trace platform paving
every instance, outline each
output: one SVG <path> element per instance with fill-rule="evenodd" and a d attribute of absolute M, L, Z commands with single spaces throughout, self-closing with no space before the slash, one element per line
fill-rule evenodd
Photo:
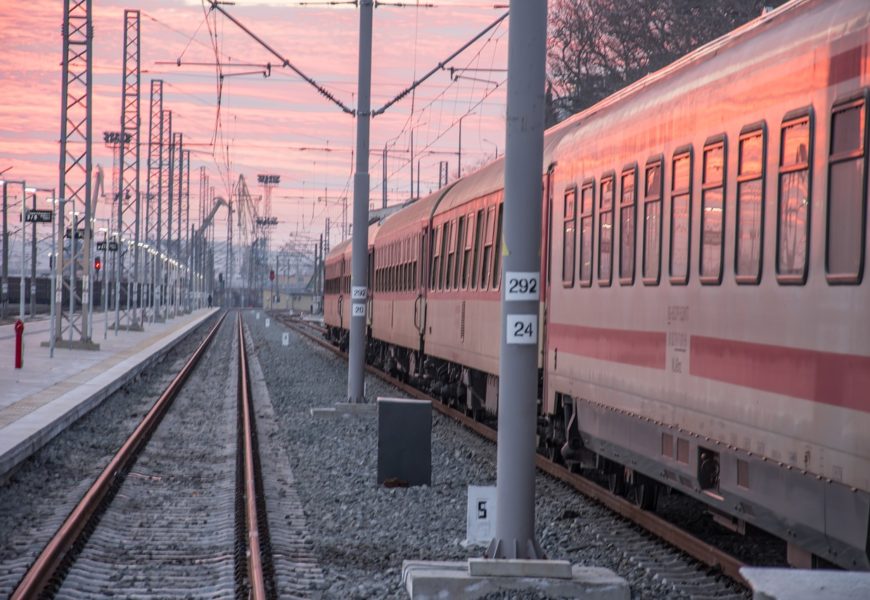
<path fill-rule="evenodd" d="M 24 363 L 22 369 L 14 369 L 15 339 L 13 325 L 0 325 L 0 481 L 11 470 L 69 425 L 135 376 L 170 349 L 192 329 L 220 309 L 200 309 L 162 323 L 147 324 L 143 332 L 114 331 L 110 325 L 107 332 L 102 313 L 97 313 L 94 322 L 92 338 L 100 347 L 98 351 L 56 348 L 52 359 L 42 342 L 48 342 L 49 324 L 47 318 L 25 322 L 24 341 Z"/>

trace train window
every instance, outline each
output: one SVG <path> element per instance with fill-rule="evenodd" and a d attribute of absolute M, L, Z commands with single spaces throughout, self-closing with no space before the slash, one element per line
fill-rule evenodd
<path fill-rule="evenodd" d="M 503 213 L 503 203 L 500 202 L 497 210 L 496 229 L 494 245 L 493 272 L 493 289 L 499 289 L 501 276 L 501 258 L 502 254 L 501 249 L 502 225 Z"/>
<path fill-rule="evenodd" d="M 619 229 L 620 249 L 619 277 L 621 285 L 630 285 L 634 284 L 635 264 L 635 251 L 636 235 L 635 230 L 637 171 L 637 167 L 632 167 L 628 170 L 623 171 L 621 178 L 620 227 Z"/>
<path fill-rule="evenodd" d="M 433 257 L 432 268 L 430 276 L 430 289 L 436 289 L 436 283 L 438 280 L 438 275 L 440 268 L 441 247 L 442 227 L 438 227 L 434 229 L 433 236 Z"/>
<path fill-rule="evenodd" d="M 564 192 L 563 217 L 563 233 L 562 282 L 565 287 L 573 287 L 574 283 L 575 262 L 576 218 L 575 214 L 576 206 L 576 188 L 572 188 Z"/>
<path fill-rule="evenodd" d="M 476 289 L 478 282 L 478 266 L 480 261 L 482 238 L 483 238 L 484 216 L 484 209 L 477 210 L 474 232 L 474 251 L 472 263 L 471 286 L 472 289 Z"/>
<path fill-rule="evenodd" d="M 480 279 L 480 289 L 487 289 L 489 282 L 489 276 L 491 268 L 492 250 L 492 239 L 494 231 L 494 207 L 486 208 L 486 224 L 483 241 L 484 245 L 481 268 Z"/>
<path fill-rule="evenodd" d="M 644 200 L 643 209 L 643 228 L 644 232 L 643 247 L 642 277 L 644 285 L 659 285 L 661 267 L 662 217 L 663 173 L 662 174 L 663 159 L 659 157 L 648 161 L 645 170 Z"/>
<path fill-rule="evenodd" d="M 610 286 L 612 277 L 613 224 L 613 216 L 614 174 L 609 174 L 602 177 L 600 182 L 599 211 L 598 282 L 600 286 Z"/>
<path fill-rule="evenodd" d="M 579 284 L 583 287 L 590 287 L 592 282 L 593 247 L 593 218 L 595 185 L 593 180 L 589 180 L 582 186 L 580 205 L 580 223 L 579 232 L 580 236 L 579 251 Z"/>
<path fill-rule="evenodd" d="M 700 250 L 700 279 L 703 284 L 721 284 L 722 275 L 725 207 L 724 201 L 725 183 L 724 177 L 726 161 L 726 137 L 722 135 L 707 141 L 703 150 Z"/>
<path fill-rule="evenodd" d="M 451 239 L 451 224 L 449 221 L 444 223 L 441 242 L 441 259 L 440 270 L 438 276 L 438 289 L 445 289 L 444 277 L 448 270 L 449 269 L 445 265 L 449 264 L 450 260 L 449 252 Z"/>
<path fill-rule="evenodd" d="M 809 245 L 810 196 L 810 166 L 812 159 L 812 113 L 804 110 L 800 116 L 787 116 L 782 123 L 780 152 L 776 270 L 778 282 L 786 284 L 802 284 L 806 281 Z"/>
<path fill-rule="evenodd" d="M 456 245 L 455 260 L 455 264 L 452 283 L 452 287 L 456 289 L 459 287 L 461 279 L 461 273 L 463 264 L 462 260 L 464 252 L 465 232 L 465 216 L 459 216 L 457 223 Z"/>
<path fill-rule="evenodd" d="M 856 284 L 861 282 L 863 273 L 866 218 L 867 170 L 866 146 L 867 108 L 867 95 L 836 104 L 832 114 L 828 185 L 826 259 L 827 280 L 831 283 Z"/>
<path fill-rule="evenodd" d="M 462 289 L 467 289 L 470 275 L 472 251 L 474 238 L 474 226 L 473 213 L 470 213 L 466 218 L 466 230 L 465 239 L 463 242 L 463 249 L 461 285 Z"/>
<path fill-rule="evenodd" d="M 443 281 L 443 288 L 448 290 L 451 286 L 454 263 L 454 259 L 456 248 L 456 232 L 455 221 L 451 221 L 448 226 L 449 235 L 446 258 L 444 264 L 445 277 Z"/>
<path fill-rule="evenodd" d="M 735 270 L 737 283 L 744 283 L 756 284 L 760 281 L 763 252 L 764 196 L 764 182 L 766 147 L 766 125 L 762 123 L 745 127 L 741 132 L 738 144 L 738 161 L 736 221 L 736 247 Z"/>
<path fill-rule="evenodd" d="M 692 172 L 692 151 L 690 147 L 683 149 L 679 149 L 675 152 L 672 163 L 671 207 L 670 222 L 671 231 L 669 272 L 671 284 L 687 284 L 689 277 L 690 247 L 691 239 L 691 194 Z"/>

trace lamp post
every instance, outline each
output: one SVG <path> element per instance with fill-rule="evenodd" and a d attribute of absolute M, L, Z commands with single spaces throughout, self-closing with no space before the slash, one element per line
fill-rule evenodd
<path fill-rule="evenodd" d="M 36 283 L 37 251 L 36 221 L 32 221 L 31 257 L 30 298 L 30 318 L 33 319 L 35 315 Z M 54 198 L 54 189 L 50 188 L 26 187 L 24 192 L 32 194 L 32 209 L 37 210 L 37 192 L 45 192 L 50 193 Z"/>
<path fill-rule="evenodd" d="M 9 275 L 8 269 L 9 255 L 8 209 L 8 199 L 7 186 L 11 183 L 20 184 L 24 187 L 26 185 L 24 181 L 18 180 L 4 180 L 0 179 L 0 186 L 2 186 L 2 259 L 2 281 L 0 281 L 0 317 L 5 317 L 6 313 L 6 309 L 9 299 L 8 281 Z"/>
<path fill-rule="evenodd" d="M 50 319 L 49 338 L 50 358 L 53 358 L 56 340 L 55 315 L 62 301 L 62 292 L 57 286 L 57 258 L 56 245 L 57 237 L 61 234 L 59 228 L 59 218 L 55 216 L 53 219 L 53 225 L 52 242 L 50 260 L 51 280 L 50 303 Z M 62 214 L 64 209 L 65 199 L 55 198 L 55 191 L 53 188 L 52 197 L 48 200 L 53 207 L 53 211 Z"/>
<path fill-rule="evenodd" d="M 499 155 L 498 146 L 496 143 L 486 138 L 481 138 L 481 141 L 485 142 L 494 146 L 495 150 L 495 153 L 494 160 L 497 160 Z"/>

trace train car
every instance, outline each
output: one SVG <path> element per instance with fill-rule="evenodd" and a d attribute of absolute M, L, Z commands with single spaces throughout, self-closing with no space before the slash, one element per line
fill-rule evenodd
<path fill-rule="evenodd" d="M 350 299 L 351 291 L 352 244 L 350 238 L 341 242 L 332 248 L 324 260 L 324 324 L 326 328 L 326 337 L 345 351 L 348 349 L 351 303 Z M 368 260 L 369 282 L 371 277 L 374 247 L 382 220 L 378 219 L 370 223 L 368 234 Z M 371 331 L 373 313 L 372 312 L 373 295 L 370 287 L 367 303 L 366 326 L 367 337 Z"/>
<path fill-rule="evenodd" d="M 369 345 L 370 362 L 395 376 L 407 378 L 416 376 L 420 371 L 420 362 L 424 351 L 423 340 L 426 318 L 427 278 L 422 265 L 428 264 L 429 240 L 432 215 L 439 202 L 450 187 L 446 187 L 412 203 L 383 220 L 374 249 L 374 266 L 370 282 L 375 297 L 372 306 L 372 339 Z"/>
<path fill-rule="evenodd" d="M 349 239 L 341 242 L 332 249 L 324 260 L 323 310 L 324 322 L 329 339 L 337 343 L 341 341 L 346 345 L 345 332 L 349 326 L 348 298 L 350 293 L 350 248 L 351 240 Z"/>
<path fill-rule="evenodd" d="M 848 568 L 868 569 L 870 525 L 870 286 L 862 279 L 867 248 L 868 86 L 870 82 L 870 13 L 867 1 L 795 1 L 704 47 L 569 120 L 570 131 L 554 154 L 550 283 L 545 345 L 546 383 L 543 438 L 568 461 L 606 468 L 614 489 L 627 489 L 639 504 L 650 506 L 661 483 L 708 503 L 720 522 L 738 529 L 750 523 L 786 539 L 791 563 L 806 566 L 821 559 Z"/>

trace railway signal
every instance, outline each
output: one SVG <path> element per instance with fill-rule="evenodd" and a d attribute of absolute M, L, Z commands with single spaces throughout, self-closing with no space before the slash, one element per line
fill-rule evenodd
<path fill-rule="evenodd" d="M 101 258 L 97 257 L 94 260 L 94 269 L 98 274 L 102 267 L 102 263 Z"/>

